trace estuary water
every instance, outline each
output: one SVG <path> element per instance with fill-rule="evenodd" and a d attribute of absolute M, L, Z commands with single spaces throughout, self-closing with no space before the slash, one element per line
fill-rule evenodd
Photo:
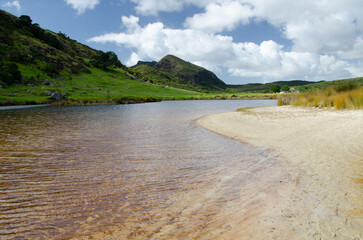
<path fill-rule="evenodd" d="M 0 239 L 227 239 L 231 236 L 243 235 L 243 220 L 258 214 L 265 201 L 274 194 L 274 187 L 280 176 L 281 166 L 265 149 L 257 149 L 208 131 L 196 125 L 195 120 L 207 114 L 234 111 L 238 108 L 277 105 L 275 100 L 227 100 L 221 101 L 171 101 L 133 105 L 66 107 L 50 107 L 0 110 Z"/>

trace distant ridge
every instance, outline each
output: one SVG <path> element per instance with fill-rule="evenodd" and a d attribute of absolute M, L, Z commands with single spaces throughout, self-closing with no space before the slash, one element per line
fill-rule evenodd
<path fill-rule="evenodd" d="M 239 91 L 244 92 L 248 91 L 249 92 L 260 92 L 267 91 L 274 85 L 279 86 L 280 88 L 284 86 L 291 87 L 297 87 L 314 84 L 324 82 L 324 81 L 315 82 L 311 81 L 297 80 L 293 80 L 289 81 L 279 81 L 268 83 L 263 84 L 261 83 L 251 83 L 240 85 L 228 85 L 228 89 L 234 89 L 232 90 L 237 92 Z"/>

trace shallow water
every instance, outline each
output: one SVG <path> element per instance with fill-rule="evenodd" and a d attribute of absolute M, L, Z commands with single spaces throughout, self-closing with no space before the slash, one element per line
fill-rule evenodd
<path fill-rule="evenodd" d="M 207 131 L 195 125 L 194 121 L 204 115 L 235 110 L 242 107 L 265 106 L 277 105 L 275 100 L 255 101 L 230 101 L 179 101 L 130 105 L 78 107 L 50 107 L 9 110 L 0 110 L 0 239 L 69 239 L 73 238 L 92 239 L 220 239 L 228 239 L 229 233 L 238 231 L 243 218 L 257 213 L 269 194 L 273 194 L 275 183 L 282 173 L 280 164 L 264 149 L 257 149 Z"/>

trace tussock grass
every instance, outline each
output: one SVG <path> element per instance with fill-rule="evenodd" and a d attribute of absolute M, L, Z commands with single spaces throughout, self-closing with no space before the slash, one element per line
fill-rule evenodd
<path fill-rule="evenodd" d="M 278 98 L 278 105 L 291 105 L 309 107 L 329 108 L 342 109 L 363 109 L 363 86 L 359 84 L 348 83 L 341 85 L 335 86 L 322 90 L 314 90 L 307 92 L 299 94 L 293 94 L 283 95 Z"/>

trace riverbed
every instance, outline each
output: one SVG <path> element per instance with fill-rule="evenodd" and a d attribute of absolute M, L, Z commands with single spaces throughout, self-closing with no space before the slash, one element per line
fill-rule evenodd
<path fill-rule="evenodd" d="M 196 119 L 209 114 L 232 111 L 238 108 L 277 105 L 275 100 L 227 100 L 221 101 L 173 101 L 132 105 L 65 107 L 50 107 L 4 110 L 0 111 L 0 239 L 199 239 L 232 239 L 231 236 L 242 236 L 251 221 L 263 213 L 263 207 L 273 201 L 282 178 L 290 178 L 286 167 L 264 148 L 255 148 L 208 131 L 195 124 Z"/>

